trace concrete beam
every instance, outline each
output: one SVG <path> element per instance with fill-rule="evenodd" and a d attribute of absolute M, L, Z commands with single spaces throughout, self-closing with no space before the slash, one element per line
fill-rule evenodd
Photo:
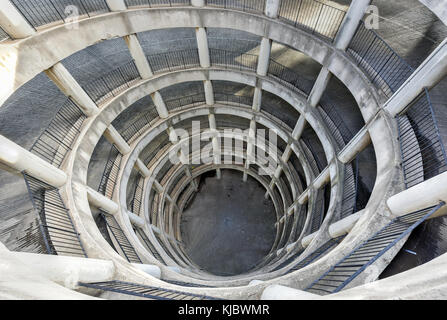
<path fill-rule="evenodd" d="M 358 154 L 371 144 L 371 138 L 367 128 L 365 127 L 360 130 L 338 155 L 338 159 L 344 164 L 350 163 L 351 161 L 355 159 Z"/>
<path fill-rule="evenodd" d="M 280 285 L 271 285 L 266 287 L 263 292 L 261 296 L 261 300 L 317 300 L 321 298 L 321 296 L 314 294 L 308 293 L 308 292 L 292 288 Z"/>
<path fill-rule="evenodd" d="M 124 37 L 124 38 L 137 68 L 142 79 L 147 79 L 153 76 L 153 73 L 148 62 L 145 54 L 135 33 L 130 35 Z"/>
<path fill-rule="evenodd" d="M 417 98 L 422 91 L 426 88 L 432 88 L 447 75 L 447 39 L 445 39 L 436 49 L 419 67 L 395 93 L 385 104 L 384 108 L 393 116 L 397 115 L 409 105 L 413 100 Z"/>
<path fill-rule="evenodd" d="M 157 111 L 160 117 L 160 118 L 164 119 L 168 117 L 169 115 L 169 113 L 167 109 L 163 99 L 159 91 L 157 91 L 153 93 L 152 92 L 151 96 Z"/>
<path fill-rule="evenodd" d="M 195 7 L 204 7 L 205 5 L 205 0 L 191 0 L 191 5 Z"/>
<path fill-rule="evenodd" d="M 334 41 L 335 46 L 336 48 L 344 51 L 349 45 L 357 30 L 359 24 L 361 20 L 364 16 L 368 8 L 372 1 L 370 0 L 355 0 L 357 1 L 352 1 L 350 6 L 341 25 L 340 29 Z"/>
<path fill-rule="evenodd" d="M 138 158 L 136 161 L 135 165 L 138 170 L 143 176 L 144 178 L 148 178 L 151 177 L 152 173 L 151 172 L 145 165 L 142 161 L 142 160 Z"/>
<path fill-rule="evenodd" d="M 128 154 L 131 150 L 131 148 L 124 139 L 118 131 L 111 125 L 109 125 L 109 127 L 104 131 L 104 135 L 109 142 L 115 145 L 119 152 L 123 155 Z"/>
<path fill-rule="evenodd" d="M 55 167 L 37 156 L 8 139 L 0 135 L 0 162 L 9 167 L 19 172 L 25 172 L 31 176 L 57 188 L 62 187 L 67 182 L 67 175 L 61 170 Z"/>
<path fill-rule="evenodd" d="M 142 229 L 144 228 L 145 224 L 144 219 L 134 213 L 130 211 L 127 211 L 127 213 L 132 224 Z"/>
<path fill-rule="evenodd" d="M 272 18 L 274 19 L 278 17 L 278 15 L 280 7 L 280 0 L 266 0 L 265 9 L 265 15 L 270 18 Z"/>
<path fill-rule="evenodd" d="M 207 36 L 206 29 L 202 27 L 198 27 L 200 28 L 196 28 L 196 37 L 198 46 L 198 50 L 201 68 L 208 68 L 211 66 L 210 59 L 209 49 Z"/>
<path fill-rule="evenodd" d="M 97 208 L 102 210 L 108 213 L 113 215 L 119 211 L 119 207 L 116 203 L 95 190 L 87 186 L 86 185 L 87 196 L 89 203 Z"/>
<path fill-rule="evenodd" d="M 266 38 L 262 38 L 260 46 L 260 51 L 258 59 L 257 74 L 261 76 L 266 76 L 267 74 L 270 62 L 270 58 L 272 42 L 270 39 Z"/>
<path fill-rule="evenodd" d="M 437 205 L 441 201 L 447 202 L 447 189 L 445 188 L 447 181 L 447 171 L 441 174 L 414 186 L 391 197 L 387 200 L 387 204 L 392 213 L 397 216 L 401 216 L 407 214 L 433 206 Z"/>
<path fill-rule="evenodd" d="M 99 110 L 95 103 L 88 95 L 84 90 L 63 65 L 63 64 L 59 62 L 52 67 L 46 70 L 45 72 L 48 76 L 59 88 L 64 94 L 72 98 L 79 106 L 85 115 L 90 116 L 95 115 Z"/>
<path fill-rule="evenodd" d="M 205 80 L 204 83 L 204 90 L 205 94 L 206 104 L 211 106 L 214 105 L 215 102 L 214 97 L 214 93 L 212 83 L 210 80 Z"/>
<path fill-rule="evenodd" d="M 125 4 L 124 0 L 106 0 L 106 2 L 111 11 L 122 11 L 127 10 L 126 4 Z"/>
<path fill-rule="evenodd" d="M 0 26 L 14 39 L 20 39 L 25 38 L 31 36 L 37 32 L 34 29 L 25 19 L 12 3 L 8 0 L 0 0 Z"/>

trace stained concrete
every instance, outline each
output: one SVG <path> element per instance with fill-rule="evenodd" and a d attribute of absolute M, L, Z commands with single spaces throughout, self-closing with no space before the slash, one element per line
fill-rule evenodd
<path fill-rule="evenodd" d="M 181 228 L 182 238 L 185 243 L 186 252 L 194 262 L 209 272 L 218 275 L 232 275 L 241 274 L 248 271 L 270 251 L 275 238 L 275 215 L 272 201 L 264 199 L 265 190 L 260 184 L 250 177 L 247 182 L 243 184 L 241 173 L 236 171 L 222 170 L 222 177 L 220 181 L 215 177 L 206 177 L 202 179 L 199 192 L 183 214 L 181 222 Z"/>

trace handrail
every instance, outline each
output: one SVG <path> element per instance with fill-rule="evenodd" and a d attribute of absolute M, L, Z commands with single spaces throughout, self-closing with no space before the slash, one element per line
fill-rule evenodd
<path fill-rule="evenodd" d="M 110 234 L 115 240 L 118 244 L 120 248 L 122 253 L 128 262 L 133 263 L 142 263 L 142 262 L 134 248 L 129 241 L 126 235 L 118 223 L 113 215 L 104 212 L 104 211 L 100 210 L 100 215 L 104 220 L 108 228 Z M 115 250 L 119 253 L 116 249 Z"/>
<path fill-rule="evenodd" d="M 399 133 L 399 139 L 405 184 L 406 188 L 409 188 L 446 171 L 447 171 L 447 158 L 443 142 L 440 135 L 436 117 L 431 102 L 429 91 L 426 88 L 424 92 L 405 108 L 405 110 L 396 116 Z"/>
<path fill-rule="evenodd" d="M 215 298 L 204 295 L 200 295 L 156 287 L 126 282 L 115 280 L 106 282 L 87 283 L 79 282 L 78 285 L 84 287 L 130 295 L 136 296 L 149 299 L 160 300 L 221 300 L 216 298 Z"/>
<path fill-rule="evenodd" d="M 79 16 L 86 15 L 89 17 L 107 12 L 111 11 L 110 10 L 105 0 L 74 0 L 66 1 L 44 0 L 10 0 L 11 2 L 34 29 L 52 23 L 60 21 L 65 23 L 66 19 L 70 17 L 70 15 L 76 13 L 69 6 L 75 7 Z"/>
<path fill-rule="evenodd" d="M 161 7 L 170 6 L 168 7 L 187 5 L 185 6 L 190 6 L 191 4 L 191 0 L 125 0 L 125 3 L 128 8 L 135 7 L 151 7 L 149 8 L 156 7 Z"/>
<path fill-rule="evenodd" d="M 369 77 L 372 83 L 382 90 L 387 97 L 391 97 L 393 93 L 397 91 L 415 70 L 389 46 L 374 30 L 366 28 L 365 23 L 361 21 L 355 34 L 347 50 L 352 58 L 363 70 Z"/>
<path fill-rule="evenodd" d="M 38 240 L 41 245 L 45 247 L 48 254 L 87 257 L 86 253 L 83 246 L 78 233 L 72 221 L 69 211 L 65 206 L 57 189 L 41 181 L 26 174 L 23 174 L 30 198 L 37 216 L 38 226 L 42 235 Z"/>
<path fill-rule="evenodd" d="M 135 64 L 134 60 L 132 60 L 118 67 L 104 75 L 90 82 L 83 86 L 84 90 L 95 103 L 100 104 L 122 92 L 130 88 L 133 83 L 141 78 L 141 77 Z"/>
<path fill-rule="evenodd" d="M 34 143 L 30 149 L 31 152 L 44 159 L 55 166 L 60 167 L 67 153 L 71 150 L 71 146 L 75 141 L 80 132 L 81 127 L 86 117 L 76 104 L 68 97 L 64 104 L 60 107 L 52 121 L 45 130 Z"/>
<path fill-rule="evenodd" d="M 316 0 L 281 0 L 281 3 L 278 15 L 280 19 L 287 23 L 316 35 L 325 40 L 332 42 L 335 38 L 343 22 L 346 12 L 330 5 Z"/>
<path fill-rule="evenodd" d="M 217 7 L 227 9 L 232 9 L 247 12 L 263 13 L 265 10 L 265 0 L 241 0 L 243 1 L 237 0 L 206 0 L 206 5 L 212 7 Z"/>
<path fill-rule="evenodd" d="M 137 237 L 141 238 L 143 243 L 145 246 L 154 257 L 157 261 L 161 262 L 161 263 L 166 265 L 165 261 L 163 259 L 154 246 L 145 233 L 142 229 L 136 226 L 132 226 L 134 227 L 135 234 L 136 232 Z"/>
<path fill-rule="evenodd" d="M 122 156 L 116 147 L 112 143 L 109 153 L 108 159 L 106 164 L 104 170 L 98 189 L 98 192 L 104 195 L 110 199 L 112 199 L 113 194 L 117 180 Z"/>

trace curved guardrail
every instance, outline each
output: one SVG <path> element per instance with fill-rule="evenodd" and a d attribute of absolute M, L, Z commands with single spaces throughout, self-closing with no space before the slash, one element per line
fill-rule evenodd
<path fill-rule="evenodd" d="M 306 291 L 316 294 L 324 295 L 338 292 L 344 288 L 365 270 L 399 242 L 407 236 L 418 226 L 438 211 L 445 203 L 442 202 L 436 206 L 425 209 L 394 219 L 387 225 L 378 232 L 347 255 L 311 284 Z"/>

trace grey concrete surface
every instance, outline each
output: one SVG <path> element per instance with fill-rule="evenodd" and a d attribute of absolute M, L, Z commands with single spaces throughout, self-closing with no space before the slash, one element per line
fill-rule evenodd
<path fill-rule="evenodd" d="M 230 275 L 241 274 L 248 271 L 269 252 L 275 238 L 275 217 L 273 205 L 270 201 L 264 199 L 265 190 L 255 180 L 250 177 L 246 183 L 242 182 L 241 172 L 222 170 L 222 179 L 218 181 L 217 177 L 205 177 L 201 183 L 199 192 L 188 208 L 183 213 L 181 224 L 182 239 L 185 243 L 187 253 L 192 260 L 207 271 L 217 275 Z"/>

